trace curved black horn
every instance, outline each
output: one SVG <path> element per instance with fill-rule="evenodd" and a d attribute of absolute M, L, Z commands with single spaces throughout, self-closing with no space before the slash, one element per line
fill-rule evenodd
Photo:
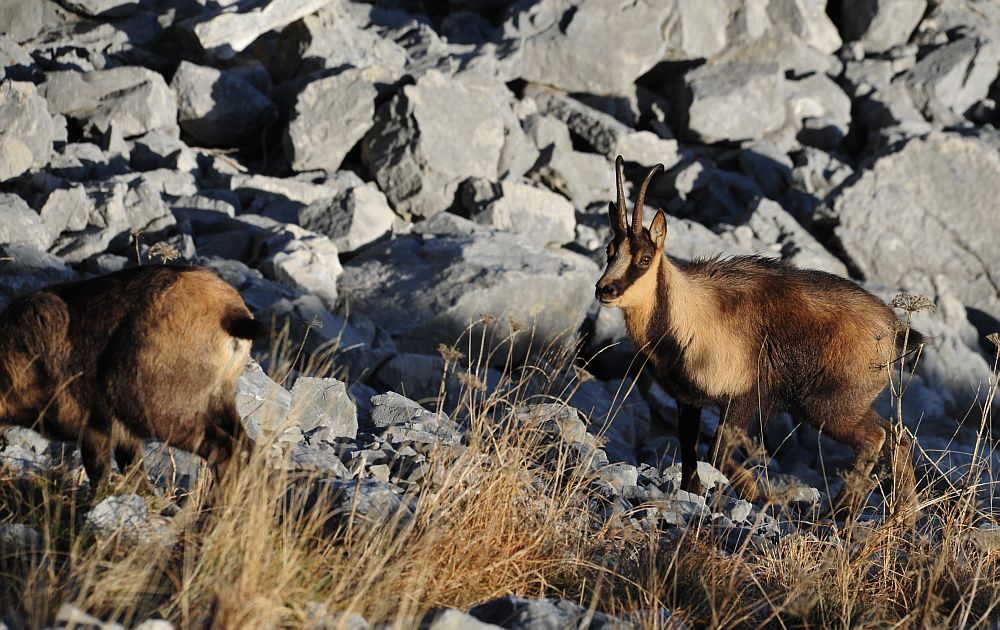
<path fill-rule="evenodd" d="M 641 234 L 643 229 L 642 220 L 643 209 L 646 192 L 651 181 L 656 174 L 664 169 L 663 164 L 656 164 L 648 172 L 639 190 L 634 209 L 632 223 L 632 227 L 633 233 L 637 235 Z"/>
<path fill-rule="evenodd" d="M 622 156 L 618 155 L 616 159 L 616 173 L 617 195 L 618 224 L 617 228 L 623 235 L 628 231 L 627 217 L 627 209 L 625 193 L 624 172 L 624 161 Z"/>

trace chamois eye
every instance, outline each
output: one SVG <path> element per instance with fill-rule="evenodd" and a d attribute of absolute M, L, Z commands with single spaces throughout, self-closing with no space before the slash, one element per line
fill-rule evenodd
<path fill-rule="evenodd" d="M 642 267 L 646 267 L 650 265 L 652 259 L 650 255 L 646 254 L 641 257 L 638 264 Z"/>

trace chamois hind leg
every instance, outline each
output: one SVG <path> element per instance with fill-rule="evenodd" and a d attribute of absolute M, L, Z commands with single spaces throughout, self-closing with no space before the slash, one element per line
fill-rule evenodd
<path fill-rule="evenodd" d="M 913 524 L 920 512 L 918 506 L 916 491 L 916 481 L 911 456 L 911 443 L 904 432 L 898 435 L 890 422 L 875 415 L 887 436 L 882 448 L 881 457 L 888 466 L 892 479 L 892 484 L 894 499 L 893 506 L 896 513 L 902 514 L 905 522 Z"/>
<path fill-rule="evenodd" d="M 875 464 L 886 442 L 891 437 L 884 426 L 884 422 L 871 408 L 864 411 L 841 415 L 832 420 L 815 425 L 831 437 L 853 449 L 855 456 L 852 468 L 845 476 L 843 486 L 832 504 L 832 515 L 840 520 L 852 512 L 856 514 L 865 500 L 873 485 L 871 474 Z"/>
<path fill-rule="evenodd" d="M 735 459 L 734 452 L 739 443 L 749 438 L 747 433 L 750 420 L 757 411 L 758 402 L 755 396 L 743 396 L 730 400 L 728 405 L 720 405 L 720 423 L 715 438 L 711 456 L 711 463 L 724 473 L 729 479 L 731 485 L 743 499 L 753 502 L 759 498 L 760 492 L 757 482 L 752 473 L 741 463 Z"/>
<path fill-rule="evenodd" d="M 682 467 L 681 486 L 683 490 L 697 494 L 705 492 L 700 483 L 695 474 L 697 467 L 697 449 L 700 427 L 701 408 L 678 401 L 678 438 L 680 445 L 680 450 Z"/>

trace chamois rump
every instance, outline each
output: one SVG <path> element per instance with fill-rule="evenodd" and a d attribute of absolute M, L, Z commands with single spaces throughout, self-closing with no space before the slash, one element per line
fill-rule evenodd
<path fill-rule="evenodd" d="M 825 272 L 800 269 L 788 263 L 759 257 L 712 258 L 685 262 L 670 259 L 663 250 L 667 229 L 665 213 L 658 210 L 648 230 L 642 226 L 643 206 L 648 185 L 663 165 L 652 167 L 639 189 L 630 227 L 627 219 L 622 156 L 616 158 L 617 202 L 608 204 L 613 236 L 607 247 L 608 266 L 596 286 L 596 295 L 603 307 L 621 307 L 628 333 L 650 366 L 656 379 L 677 401 L 683 489 L 699 491 L 695 476 L 701 408 L 718 405 L 722 419 L 712 452 L 712 460 L 730 477 L 735 488 L 749 501 L 760 493 L 752 474 L 731 456 L 733 444 L 723 426 L 746 433 L 751 419 L 759 414 L 763 423 L 774 410 L 781 408 L 855 450 L 854 465 L 833 505 L 833 514 L 844 515 L 863 498 L 863 484 L 880 456 L 891 461 L 899 505 L 915 513 L 915 484 L 907 437 L 893 435 L 892 426 L 873 411 L 872 403 L 888 382 L 888 367 L 902 355 L 900 323 L 890 307 L 851 281 Z M 909 340 L 918 343 L 919 333 L 910 331 Z"/>
<path fill-rule="evenodd" d="M 153 438 L 204 457 L 222 475 L 237 447 L 250 448 L 241 435 L 241 422 L 235 406 L 235 383 L 249 356 L 251 340 L 263 331 L 237 292 L 207 268 L 162 266 L 131 268 L 92 279 L 51 286 L 18 299 L 0 315 L 0 432 L 12 424 L 32 428 L 52 439 L 77 441 L 91 486 L 95 490 L 107 481 L 112 451 L 121 471 L 139 475 L 148 484 L 142 462 L 140 438 Z"/>

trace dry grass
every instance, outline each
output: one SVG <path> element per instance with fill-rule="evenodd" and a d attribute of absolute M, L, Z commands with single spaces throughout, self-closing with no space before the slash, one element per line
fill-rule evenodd
<path fill-rule="evenodd" d="M 38 553 L 11 555 L 0 550 L 0 610 L 17 610 L 33 628 L 50 623 L 61 603 L 69 601 L 98 617 L 132 625 L 150 617 L 164 617 L 183 627 L 311 627 L 316 602 L 332 612 L 355 612 L 369 619 L 411 628 L 425 612 L 444 606 L 464 609 L 503 594 L 567 597 L 595 610 L 632 616 L 642 625 L 658 627 L 657 608 L 669 607 L 677 618 L 696 628 L 981 627 L 1000 618 L 1000 544 L 973 534 L 984 517 L 975 508 L 979 469 L 941 495 L 924 498 L 925 519 L 916 531 L 891 518 L 881 523 L 850 523 L 839 529 L 829 524 L 796 523 L 797 531 L 776 541 L 748 537 L 735 554 L 720 551 L 709 522 L 682 532 L 676 529 L 650 533 L 596 522 L 590 512 L 590 478 L 568 447 L 531 423 L 514 417 L 523 403 L 566 400 L 578 381 L 567 367 L 571 353 L 552 346 L 532 365 L 517 364 L 509 345 L 495 344 L 484 333 L 469 335 L 461 349 L 442 348 L 448 374 L 437 402 L 457 401 L 449 412 L 468 423 L 466 448 L 440 448 L 431 453 L 431 471 L 411 493 L 412 512 L 373 522 L 355 512 L 337 521 L 314 500 L 315 476 L 278 471 L 258 453 L 212 491 L 192 494 L 174 518 L 180 533 L 176 546 L 140 546 L 96 538 L 82 522 L 87 500 L 65 470 L 27 479 L 0 478 L 0 522 L 28 523 L 43 533 Z M 487 392 L 487 365 L 501 364 L 503 383 Z M 152 509 L 163 509 L 163 498 L 149 498 Z M 989 427 L 989 408 L 983 410 L 984 427 Z M 772 505 L 780 519 L 793 517 Z"/>

